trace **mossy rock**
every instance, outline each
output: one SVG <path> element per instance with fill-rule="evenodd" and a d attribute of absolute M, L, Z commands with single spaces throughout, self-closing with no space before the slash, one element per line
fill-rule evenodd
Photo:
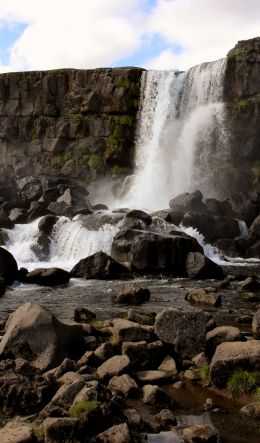
<path fill-rule="evenodd" d="M 76 418 L 80 418 L 87 415 L 98 408 L 98 402 L 93 400 L 93 401 L 82 400 L 77 402 L 70 407 L 69 413 L 72 417 Z"/>
<path fill-rule="evenodd" d="M 88 161 L 88 166 L 92 169 L 98 170 L 102 168 L 103 164 L 103 162 L 101 158 L 98 154 L 91 154 Z"/>

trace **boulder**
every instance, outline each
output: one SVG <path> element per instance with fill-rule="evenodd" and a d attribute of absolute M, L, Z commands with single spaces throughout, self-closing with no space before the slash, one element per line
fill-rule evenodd
<path fill-rule="evenodd" d="M 45 215 L 45 216 L 41 218 L 38 224 L 38 227 L 39 231 L 49 236 L 52 234 L 53 228 L 57 221 L 58 221 L 58 217 L 57 217 L 54 215 Z"/>
<path fill-rule="evenodd" d="M 231 326 L 221 326 L 215 328 L 207 333 L 206 337 L 206 341 L 205 350 L 207 355 L 211 357 L 212 357 L 215 351 L 217 346 L 222 343 L 225 342 L 243 341 L 244 337 L 239 328 Z"/>
<path fill-rule="evenodd" d="M 149 226 L 152 222 L 152 218 L 150 215 L 143 211 L 134 209 L 126 213 L 123 220 L 123 226 L 135 229 L 144 229 Z"/>
<path fill-rule="evenodd" d="M 140 371 L 136 372 L 135 376 L 139 382 L 147 384 L 159 384 L 162 382 L 164 382 L 172 377 L 172 373 L 166 372 L 162 370 L 143 370 L 145 371 Z"/>
<path fill-rule="evenodd" d="M 161 371 L 163 371 L 166 373 L 171 374 L 171 376 L 177 375 L 178 372 L 175 361 L 170 355 L 166 355 L 166 356 L 163 360 L 158 369 Z"/>
<path fill-rule="evenodd" d="M 121 394 L 125 397 L 127 398 L 133 396 L 135 396 L 138 390 L 138 386 L 134 379 L 132 378 L 127 374 L 124 374 L 120 376 L 114 376 L 110 381 L 108 386 L 111 391 L 114 392 Z"/>
<path fill-rule="evenodd" d="M 255 277 L 248 277 L 243 281 L 241 283 L 241 289 L 243 290 L 256 291 L 260 290 L 260 280 L 259 280 Z"/>
<path fill-rule="evenodd" d="M 184 429 L 183 431 L 183 435 L 184 443 L 217 443 L 218 441 L 218 435 L 216 431 L 211 427 L 208 425 L 194 425 L 192 426 Z"/>
<path fill-rule="evenodd" d="M 94 279 L 99 279 L 103 280 L 108 279 L 121 279 L 128 278 L 130 274 L 128 269 L 124 266 L 117 262 L 111 257 L 105 253 L 101 251 L 98 252 L 79 261 L 73 268 L 70 273 L 71 277 L 77 278 Z"/>
<path fill-rule="evenodd" d="M 150 312 L 142 309 L 140 308 L 131 308 L 127 313 L 127 319 L 134 322 L 144 325 L 146 325 L 153 326 L 155 321 L 156 314 L 154 312 Z"/>
<path fill-rule="evenodd" d="M 167 393 L 157 386 L 148 384 L 143 386 L 143 403 L 146 404 L 153 406 L 160 407 L 170 406 L 171 404 L 171 400 Z"/>
<path fill-rule="evenodd" d="M 125 423 L 121 424 L 115 425 L 101 433 L 97 435 L 90 440 L 90 443 L 131 443 L 132 441 L 129 430 L 128 425 Z"/>
<path fill-rule="evenodd" d="M 68 283 L 70 279 L 70 273 L 62 269 L 58 268 L 37 268 L 27 274 L 24 281 L 28 283 L 35 284 L 43 286 L 52 286 L 63 285 Z"/>
<path fill-rule="evenodd" d="M 170 409 L 162 409 L 156 416 L 156 420 L 164 427 L 172 426 L 176 426 L 177 424 L 177 420 L 173 413 Z"/>
<path fill-rule="evenodd" d="M 5 426 L 0 429 L 0 439 L 1 443 L 35 443 L 35 438 L 33 432 L 32 424 L 25 421 L 20 420 L 16 418 L 8 422 Z"/>
<path fill-rule="evenodd" d="M 43 427 L 44 431 L 45 441 L 46 442 L 54 443 L 62 441 L 73 441 L 77 435 L 78 425 L 78 421 L 76 418 L 68 417 L 47 417 L 43 422 Z"/>
<path fill-rule="evenodd" d="M 223 279 L 224 276 L 221 267 L 215 263 L 203 254 L 199 252 L 190 252 L 187 257 L 186 262 L 186 267 L 187 273 L 190 278 L 203 279 Z"/>
<path fill-rule="evenodd" d="M 245 342 L 231 342 L 221 343 L 216 349 L 210 365 L 210 378 L 214 385 L 221 388 L 225 387 L 229 378 L 233 372 L 239 370 L 256 371 L 260 371 L 260 341 L 256 340 L 252 340 Z"/>
<path fill-rule="evenodd" d="M 254 220 L 252 224 L 251 225 L 249 230 L 251 234 L 253 234 L 256 238 L 260 238 L 260 213 Z"/>
<path fill-rule="evenodd" d="M 19 208 L 15 208 L 11 210 L 9 214 L 9 219 L 15 224 L 26 224 L 28 219 L 28 218 L 26 210 Z"/>
<path fill-rule="evenodd" d="M 56 367 L 63 361 L 65 357 L 73 356 L 79 352 L 83 336 L 83 332 L 81 326 L 77 324 L 71 324 L 63 322 L 54 317 L 50 312 L 36 304 L 30 303 L 25 303 L 9 316 L 6 326 L 6 331 L 0 344 L 0 354 L 2 358 L 8 356 L 25 358 L 29 361 L 36 367 L 42 370 Z"/>
<path fill-rule="evenodd" d="M 74 321 L 80 323 L 90 323 L 96 319 L 96 314 L 87 308 L 79 307 L 80 308 L 76 308 L 74 312 Z"/>
<path fill-rule="evenodd" d="M 140 287 L 135 284 L 130 284 L 121 290 L 119 294 L 117 296 L 117 302 L 122 303 L 135 305 L 139 305 L 147 301 L 149 301 L 150 297 L 150 293 L 149 289 Z"/>
<path fill-rule="evenodd" d="M 29 362 L 17 357 L 16 360 L 7 359 L 0 362 L 0 390 L 1 412 L 9 415 L 26 414 L 36 413 L 39 409 L 43 407 L 53 394 L 53 385 L 45 379 Z"/>
<path fill-rule="evenodd" d="M 4 279 L 5 285 L 11 285 L 15 280 L 17 276 L 18 268 L 17 263 L 15 259 L 12 254 L 5 249 L 1 247 L 0 248 L 0 278 Z"/>
<path fill-rule="evenodd" d="M 225 216 L 215 216 L 199 212 L 189 211 L 184 216 L 182 220 L 182 225 L 186 227 L 192 227 L 198 230 L 205 238 L 209 242 L 213 242 L 219 239 L 228 238 L 234 239 L 240 235 L 240 228 L 238 220 L 231 217 Z"/>
<path fill-rule="evenodd" d="M 122 345 L 122 353 L 123 355 L 127 355 L 129 358 L 131 363 L 131 367 L 135 367 L 138 369 L 145 367 L 146 367 L 149 362 L 150 358 L 147 343 L 146 341 L 140 341 L 138 342 L 123 342 Z"/>
<path fill-rule="evenodd" d="M 199 288 L 188 292 L 185 296 L 185 300 L 192 303 L 196 303 L 208 305 L 217 307 L 221 305 L 221 295 L 215 292 L 203 288 Z"/>
<path fill-rule="evenodd" d="M 260 307 L 254 315 L 252 323 L 252 329 L 253 335 L 255 339 L 260 339 Z"/>
<path fill-rule="evenodd" d="M 32 202 L 30 208 L 28 212 L 28 223 L 30 223 L 39 218 L 47 215 L 49 212 L 47 209 L 46 204 L 43 203 L 39 201 L 35 201 L 37 202 Z"/>
<path fill-rule="evenodd" d="M 169 206 L 172 210 L 179 211 L 184 213 L 188 211 L 205 211 L 206 207 L 204 203 L 202 201 L 202 193 L 198 190 L 194 192 L 190 194 L 191 193 L 185 193 L 181 194 L 174 198 L 170 200 L 169 205 Z"/>
<path fill-rule="evenodd" d="M 5 293 L 5 283 L 3 279 L 4 278 L 0 278 L 0 296 L 4 295 Z"/>
<path fill-rule="evenodd" d="M 118 339 L 119 342 L 129 341 L 130 342 L 136 342 L 144 340 L 149 340 L 151 336 L 151 332 L 148 328 L 140 326 L 140 324 L 129 321 L 129 320 L 119 318 L 113 320 L 113 332 L 114 336 Z"/>
<path fill-rule="evenodd" d="M 130 365 L 130 361 L 127 355 L 117 355 L 112 357 L 106 361 L 100 366 L 98 367 L 97 372 L 97 376 L 102 379 L 109 378 L 113 377 L 113 376 L 122 374 L 122 373 L 128 369 Z"/>
<path fill-rule="evenodd" d="M 166 209 L 167 210 L 162 210 L 154 212 L 152 215 L 158 217 L 159 217 L 166 221 L 166 222 L 171 223 L 178 226 L 180 224 L 184 214 L 183 212 L 179 211 L 172 210 Z"/>
<path fill-rule="evenodd" d="M 154 274 L 167 274 L 175 276 L 181 276 L 186 275 L 186 259 L 189 252 L 194 251 L 203 251 L 195 239 L 181 234 L 175 235 L 161 234 L 134 229 L 122 229 L 116 235 L 113 240 L 111 254 L 114 259 L 121 263 L 126 263 L 132 271 L 143 274 L 151 273 Z"/>
<path fill-rule="evenodd" d="M 185 311 L 173 308 L 168 308 L 157 314 L 156 318 L 154 328 L 157 335 L 163 342 L 174 345 L 175 352 L 183 358 L 191 358 L 204 350 L 207 327 L 207 322 L 209 319 L 209 315 L 201 310 L 189 310 Z M 197 334 L 193 334 L 195 330 Z"/>

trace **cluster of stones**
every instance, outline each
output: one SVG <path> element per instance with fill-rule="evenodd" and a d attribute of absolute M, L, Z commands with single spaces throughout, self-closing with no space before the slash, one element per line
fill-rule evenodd
<path fill-rule="evenodd" d="M 200 369 L 208 364 L 210 381 L 215 388 L 225 389 L 230 374 L 237 369 L 260 370 L 260 310 L 256 314 L 253 321 L 253 338 L 245 337 L 238 328 L 225 326 L 216 327 L 210 315 L 200 310 L 183 310 L 168 308 L 158 314 L 139 308 L 131 308 L 127 313 L 127 319 L 117 318 L 97 323 L 94 313 L 86 309 L 77 309 L 73 320 L 60 320 L 38 305 L 26 303 L 11 314 L 6 324 L 0 345 L 0 385 L 1 415 L 4 421 L 0 433 L 1 443 L 15 443 L 88 441 L 94 443 L 126 443 L 146 441 L 146 434 L 172 429 L 178 424 L 174 412 L 175 404 L 167 388 L 171 385 L 172 389 L 179 390 L 187 383 L 200 381 Z M 197 425 L 180 430 L 185 443 L 198 442 L 217 442 L 217 431 L 210 427 Z M 213 402 L 209 399 L 205 407 L 213 409 Z M 242 412 L 248 413 L 248 408 L 243 408 Z"/>

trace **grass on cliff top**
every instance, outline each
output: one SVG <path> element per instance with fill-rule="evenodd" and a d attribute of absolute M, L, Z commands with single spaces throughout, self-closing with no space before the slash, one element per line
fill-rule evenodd
<path fill-rule="evenodd" d="M 252 393 L 257 391 L 260 386 L 260 371 L 255 371 L 251 372 L 242 370 L 237 370 L 229 377 L 227 385 L 227 389 L 235 396 L 243 394 Z"/>

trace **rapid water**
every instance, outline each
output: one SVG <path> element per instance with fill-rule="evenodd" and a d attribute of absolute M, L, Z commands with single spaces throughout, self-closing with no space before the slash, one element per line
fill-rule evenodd
<path fill-rule="evenodd" d="M 198 65 L 183 73 L 171 71 L 148 71 L 143 74 L 141 108 L 139 113 L 136 146 L 136 171 L 129 191 L 123 198 L 124 206 L 151 209 L 160 209 L 168 206 L 169 200 L 173 197 L 183 192 L 188 192 L 198 188 L 207 195 L 214 194 L 216 168 L 220 169 L 228 159 L 227 138 L 225 127 L 225 107 L 222 101 L 223 95 L 223 79 L 226 60 L 222 59 L 215 62 Z"/>
<path fill-rule="evenodd" d="M 50 248 L 50 256 L 48 261 L 44 262 L 39 260 L 33 250 L 33 246 L 37 243 L 38 227 L 39 219 L 27 225 L 17 225 L 11 230 L 6 230 L 9 239 L 5 247 L 14 255 L 19 265 L 31 270 L 38 267 L 48 267 L 57 266 L 70 271 L 74 265 L 80 260 L 99 251 L 110 253 L 113 239 L 119 228 L 118 224 L 112 224 L 106 223 L 96 229 L 87 229 L 79 220 L 70 220 L 65 217 L 60 217 L 54 228 Z"/>

